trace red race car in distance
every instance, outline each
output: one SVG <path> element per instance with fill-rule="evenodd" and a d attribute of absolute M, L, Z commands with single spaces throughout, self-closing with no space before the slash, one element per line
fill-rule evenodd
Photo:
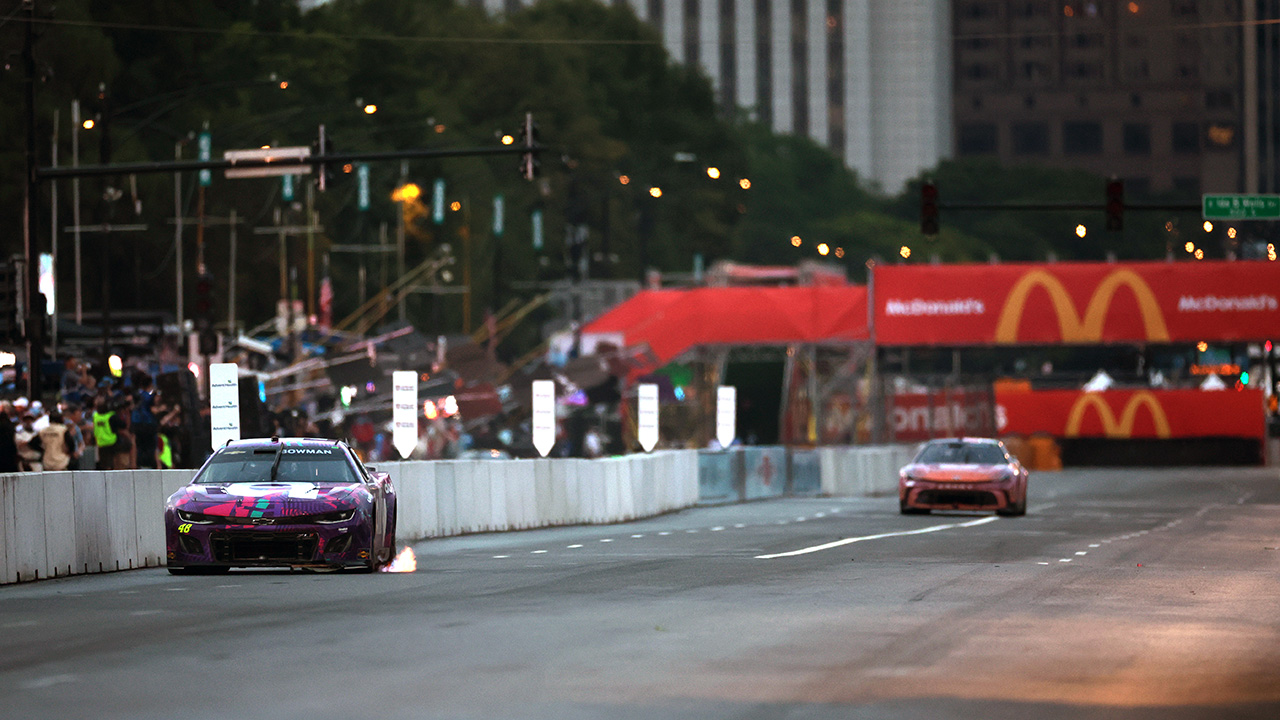
<path fill-rule="evenodd" d="M 902 514 L 928 513 L 932 510 L 993 510 L 1001 516 L 1020 516 L 1026 514 L 1028 472 L 999 440 L 987 438 L 952 438 L 931 441 L 922 446 L 913 461 L 900 470 L 899 485 L 899 507 Z"/>

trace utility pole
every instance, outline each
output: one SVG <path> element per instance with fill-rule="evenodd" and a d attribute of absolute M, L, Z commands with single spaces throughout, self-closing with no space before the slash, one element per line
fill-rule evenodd
<path fill-rule="evenodd" d="M 178 245 L 177 259 L 179 263 L 178 290 L 178 301 L 179 315 L 177 322 L 180 334 L 182 332 L 184 318 L 181 317 L 183 298 L 181 259 L 182 259 L 181 246 L 182 228 L 187 225 L 194 225 L 202 229 L 207 226 L 229 226 L 230 246 L 230 254 L 228 275 L 229 289 L 229 303 L 228 326 L 234 330 L 235 322 L 235 286 L 237 227 L 240 221 L 234 208 L 226 217 L 200 215 L 196 217 L 185 217 L 177 216 L 168 220 L 176 226 L 175 241 Z M 197 276 L 208 269 L 203 260 L 203 251 L 198 259 Z"/>
<path fill-rule="evenodd" d="M 22 57 L 24 66 L 26 131 L 26 174 L 23 219 L 25 270 L 23 289 L 25 314 L 24 331 L 28 361 L 26 394 L 33 402 L 41 396 L 42 385 L 40 375 L 43 347 L 41 308 L 37 307 L 38 254 L 35 245 L 38 183 L 36 145 L 35 108 L 36 67 L 34 53 L 35 0 L 24 0 L 27 16 Z"/>

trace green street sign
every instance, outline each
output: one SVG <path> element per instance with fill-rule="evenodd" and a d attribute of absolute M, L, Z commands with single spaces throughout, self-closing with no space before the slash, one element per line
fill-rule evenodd
<path fill-rule="evenodd" d="M 445 217 L 445 181 L 442 179 L 435 179 L 433 187 L 432 212 L 432 217 L 434 224 L 439 225 L 443 224 Z"/>
<path fill-rule="evenodd" d="M 1280 219 L 1280 195 L 1203 194 L 1203 218 L 1207 220 L 1260 219 Z"/>
<path fill-rule="evenodd" d="M 292 175 L 282 175 L 282 200 L 286 202 L 292 202 L 294 199 L 294 180 Z"/>

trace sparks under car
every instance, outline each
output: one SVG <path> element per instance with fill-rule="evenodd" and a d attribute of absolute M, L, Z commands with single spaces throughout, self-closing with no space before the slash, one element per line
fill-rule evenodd
<path fill-rule="evenodd" d="M 903 514 L 926 513 L 932 510 L 994 510 L 998 515 L 1018 516 L 1026 514 L 1028 472 L 999 440 L 983 438 L 957 438 L 931 441 L 925 444 L 910 463 L 901 469 L 899 481 L 899 507 Z"/>
<path fill-rule="evenodd" d="M 275 438 L 236 441 L 216 450 L 190 482 L 167 499 L 165 514 L 167 561 L 170 572 L 219 572 L 234 567 L 293 567 L 374 571 L 395 556 L 396 494 L 389 476 L 365 467 L 351 449 L 339 440 Z"/>

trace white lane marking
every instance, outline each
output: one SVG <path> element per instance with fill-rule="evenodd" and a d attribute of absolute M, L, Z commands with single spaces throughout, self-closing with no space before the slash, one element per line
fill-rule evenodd
<path fill-rule="evenodd" d="M 722 526 L 715 526 L 717 527 L 712 527 L 711 530 L 713 532 L 723 531 L 725 528 Z"/>
<path fill-rule="evenodd" d="M 642 534 L 634 534 L 630 536 L 632 537 L 630 538 L 641 538 L 645 536 Z"/>
<path fill-rule="evenodd" d="M 823 512 L 818 512 L 813 516 L 816 518 L 824 518 L 827 514 Z"/>
<path fill-rule="evenodd" d="M 1038 562 L 1038 565 L 1048 566 L 1051 563 L 1047 562 Z"/>
<path fill-rule="evenodd" d="M 1074 554 L 1077 556 L 1082 556 L 1087 555 L 1087 551 L 1078 551 Z"/>
<path fill-rule="evenodd" d="M 671 535 L 671 531 L 662 531 L 658 533 L 661 536 L 667 536 Z"/>
<path fill-rule="evenodd" d="M 999 520 L 999 516 L 991 516 L 963 523 L 951 523 L 907 531 L 901 531 L 843 539 L 824 544 L 787 552 L 755 556 L 758 559 L 769 559 L 798 556 L 864 541 L 887 538 L 922 534 L 957 528 L 974 527 Z"/>
<path fill-rule="evenodd" d="M 173 592 L 180 592 L 188 590 L 186 589 L 188 588 L 181 587 L 177 587 L 175 588 L 166 588 L 166 591 Z"/>
<path fill-rule="evenodd" d="M 614 541 L 610 538 L 606 538 L 604 539 L 600 539 L 599 542 L 602 543 L 610 543 Z"/>
<path fill-rule="evenodd" d="M 567 545 L 567 549 L 576 549 L 581 548 L 584 546 L 581 544 L 573 544 L 568 546 Z"/>
<path fill-rule="evenodd" d="M 689 534 L 694 534 L 700 532 L 696 529 L 687 529 L 685 532 Z"/>
<path fill-rule="evenodd" d="M 505 559 L 510 558 L 510 555 L 496 555 L 492 557 L 494 558 L 492 559 Z"/>
<path fill-rule="evenodd" d="M 29 689 L 43 689 L 56 685 L 76 682 L 77 678 L 76 675 L 66 674 L 55 675 L 47 676 L 23 682 L 22 687 Z"/>
<path fill-rule="evenodd" d="M 121 591 L 117 594 L 126 595 L 138 594 L 139 591 L 125 590 L 127 591 Z"/>
<path fill-rule="evenodd" d="M 217 589 L 221 589 L 238 588 L 243 586 L 239 584 L 228 584 L 226 585 L 220 585 L 216 586 Z"/>
<path fill-rule="evenodd" d="M 803 516 L 801 517 L 796 518 L 796 522 L 804 522 L 808 519 L 807 518 Z"/>
<path fill-rule="evenodd" d="M 27 620 L 23 621 L 11 622 L 0 626 L 0 628 L 8 629 L 26 627 L 31 627 L 39 625 L 39 622 L 34 620 Z"/>
<path fill-rule="evenodd" d="M 1099 543 L 1094 543 L 1089 545 L 1090 548 L 1097 548 L 1101 546 L 1101 544 Z"/>
<path fill-rule="evenodd" d="M 1064 559 L 1059 559 L 1059 561 L 1057 562 L 1064 563 L 1069 563 L 1073 560 L 1070 558 L 1062 558 Z"/>
<path fill-rule="evenodd" d="M 549 551 L 545 550 L 534 550 L 536 551 L 531 551 L 531 554 L 545 554 Z"/>
<path fill-rule="evenodd" d="M 739 523 L 734 525 L 735 528 L 741 529 L 746 527 L 745 524 Z"/>

